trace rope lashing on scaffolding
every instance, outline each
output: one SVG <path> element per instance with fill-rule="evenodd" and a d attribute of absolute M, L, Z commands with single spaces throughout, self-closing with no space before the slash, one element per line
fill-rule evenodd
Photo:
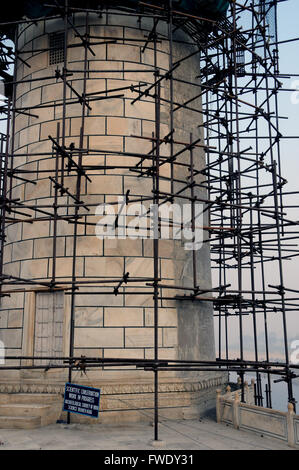
<path fill-rule="evenodd" d="M 119 224 L 119 218 L 125 205 L 128 205 L 130 201 L 129 200 L 130 189 L 128 189 L 125 196 L 118 213 L 116 216 L 114 223 L 114 227 L 115 229 L 118 228 Z"/>
<path fill-rule="evenodd" d="M 129 277 L 129 272 L 123 274 L 123 278 L 119 281 L 118 285 L 115 287 L 114 288 L 113 292 L 116 297 L 119 293 L 119 290 L 122 285 L 123 284 L 127 284 Z"/>
<path fill-rule="evenodd" d="M 81 174 L 83 176 L 90 182 L 92 182 L 92 181 L 83 169 L 75 162 L 70 154 L 63 148 L 59 145 L 53 137 L 49 135 L 48 138 L 51 140 L 56 151 L 58 153 L 62 156 L 65 157 L 72 162 L 72 166 L 74 166 L 77 172 Z"/>

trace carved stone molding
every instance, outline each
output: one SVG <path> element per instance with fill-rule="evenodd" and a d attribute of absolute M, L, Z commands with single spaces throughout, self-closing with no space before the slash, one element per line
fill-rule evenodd
<path fill-rule="evenodd" d="M 3 383 L 0 383 L 0 393 L 28 393 L 32 394 L 36 393 L 57 394 L 63 394 L 65 385 L 64 383 L 46 383 L 12 382 L 7 382 Z M 206 379 L 198 381 L 184 381 L 159 384 L 159 392 L 164 393 L 187 392 L 197 392 L 219 386 L 225 383 L 225 376 L 221 375 L 219 377 Z M 92 385 L 101 389 L 101 395 L 118 395 L 150 393 L 154 393 L 154 386 L 152 383 L 140 384 L 136 383 L 130 384 L 100 384 L 95 381 Z M 86 380 L 76 380 L 77 383 L 85 384 L 91 386 L 91 382 Z"/>

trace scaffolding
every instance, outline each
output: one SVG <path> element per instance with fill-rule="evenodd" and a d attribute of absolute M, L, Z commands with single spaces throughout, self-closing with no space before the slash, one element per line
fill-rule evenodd
<path fill-rule="evenodd" d="M 286 382 L 288 387 L 288 401 L 295 406 L 292 383 L 299 367 L 290 363 L 287 326 L 289 312 L 298 310 L 299 291 L 288 289 L 284 282 L 283 267 L 286 260 L 291 260 L 299 254 L 293 244 L 298 237 L 297 222 L 286 218 L 284 199 L 288 194 L 283 173 L 283 157 L 281 153 L 281 141 L 278 93 L 283 91 L 279 69 L 277 26 L 277 6 L 280 0 L 229 1 L 227 15 L 205 17 L 173 7 L 172 0 L 158 3 L 138 2 L 135 8 L 127 7 L 120 2 L 99 1 L 99 9 L 73 7 L 67 2 L 54 2 L 52 18 L 63 18 L 65 25 L 64 36 L 56 47 L 64 62 L 62 70 L 57 69 L 55 77 L 44 77 L 39 80 L 53 78 L 63 82 L 62 123 L 57 125 L 56 135 L 49 136 L 57 167 L 50 177 L 54 190 L 53 201 L 47 205 L 26 204 L 12 198 L 12 188 L 15 180 L 34 182 L 25 171 L 14 167 L 14 121 L 19 113 L 34 117 L 44 105 L 16 108 L 16 75 L 12 78 L 6 70 L 18 60 L 27 65 L 16 43 L 14 51 L 5 41 L 8 28 L 16 24 L 29 25 L 36 21 L 47 20 L 50 16 L 1 23 L 0 75 L 4 78 L 7 98 L 1 109 L 8 131 L 1 135 L 1 253 L 0 261 L 1 297 L 39 286 L 51 290 L 59 289 L 62 284 L 71 298 L 71 324 L 69 356 L 60 359 L 64 363 L 48 365 L 54 357 L 7 357 L 7 360 L 21 360 L 18 366 L 2 365 L 0 370 L 34 368 L 64 368 L 69 370 L 69 381 L 72 382 L 72 371 L 108 366 L 126 367 L 131 366 L 154 372 L 155 439 L 158 440 L 158 388 L 160 371 L 234 371 L 240 376 L 244 399 L 244 375 L 252 371 L 257 376 L 255 399 L 257 405 L 264 406 L 260 377 L 263 372 L 267 375 L 266 406 L 271 407 L 272 375 Z M 154 51 L 154 83 L 129 87 L 136 102 L 145 96 L 155 102 L 155 132 L 149 139 L 153 147 L 149 153 L 129 154 L 137 163 L 128 169 L 143 178 L 152 180 L 152 197 L 147 199 L 158 206 L 171 202 L 203 203 L 210 222 L 204 228 L 206 235 L 204 243 L 209 244 L 214 275 L 213 287 L 208 291 L 199 287 L 196 269 L 197 251 L 193 251 L 193 285 L 189 287 L 164 285 L 159 276 L 159 237 L 153 239 L 154 278 L 131 278 L 129 271 L 122 276 L 98 281 L 78 280 L 76 273 L 76 241 L 80 225 L 95 225 L 82 216 L 82 209 L 87 213 L 92 205 L 81 198 L 81 181 L 93 179 L 89 169 L 107 170 L 119 168 L 115 159 L 97 167 L 85 164 L 86 156 L 109 155 L 109 151 L 84 148 L 84 124 L 87 113 L 95 100 L 120 99 L 127 90 L 123 88 L 87 93 L 86 82 L 90 73 L 87 56 L 97 42 L 118 43 L 119 37 L 91 37 L 87 25 L 84 36 L 77 30 L 74 19 L 77 14 L 86 14 L 86 26 L 90 14 L 115 14 L 154 19 L 154 28 L 143 42 L 143 52 L 150 44 Z M 108 296 L 131 295 L 130 283 L 137 283 L 148 292 L 150 287 L 154 300 L 154 360 L 74 357 L 74 312 L 77 294 L 90 294 L 86 287 L 99 287 Z M 184 361 L 159 359 L 158 335 L 159 309 L 165 299 L 212 303 L 218 330 L 217 360 L 213 361 Z M 22 223 L 25 217 L 28 223 L 46 220 L 53 221 L 53 249 L 52 276 L 49 282 L 3 275 L 3 253 L 6 223 Z M 200 65 L 201 74 L 195 82 L 185 81 L 195 92 L 192 100 L 177 102 L 173 90 L 176 83 L 184 84 L 184 79 L 176 77 L 175 71 L 183 67 L 187 57 L 175 61 L 172 54 L 174 30 L 181 30 L 189 36 Z M 56 225 L 61 218 L 73 225 L 72 275 L 68 282 L 56 280 Z M 204 141 L 190 137 L 190 142 L 181 142 L 175 137 L 174 116 L 180 108 L 198 113 Z M 284 345 L 284 361 L 272 362 L 269 350 L 268 317 L 274 314 L 280 319 Z M 80 102 L 82 110 L 79 148 L 66 145 L 66 111 L 68 106 Z M 68 49 L 67 32 L 70 28 L 78 38 L 78 44 L 84 51 L 84 69 L 69 71 L 67 60 Z M 253 328 L 254 360 L 247 360 L 244 351 L 244 316 L 249 317 Z M 168 40 L 170 54 L 169 69 L 166 74 L 157 67 L 157 43 Z M 230 329 L 236 320 L 239 328 L 239 357 L 231 356 Z M 160 107 L 165 101 L 169 107 L 170 134 L 161 134 Z M 185 166 L 189 174 L 189 183 L 175 191 L 177 166 Z M 205 153 L 206 166 L 198 170 L 193 157 L 194 149 L 199 148 Z M 263 319 L 265 357 L 260 353 L 258 341 L 258 317 Z M 68 80 L 76 74 L 83 78 L 83 92 L 78 92 Z M 65 174 L 76 176 L 76 189 L 73 193 L 64 184 Z M 168 37 L 160 36 L 156 26 L 161 22 L 168 24 Z M 68 215 L 60 215 L 60 209 L 65 207 L 60 201 L 63 195 L 68 195 Z M 26 366 L 21 362 L 27 359 L 46 361 L 45 365 Z M 171 165 L 171 176 L 161 176 L 160 170 L 165 163 Z M 161 87 L 166 81 L 170 90 L 169 99 L 161 96 Z M 124 204 L 129 205 L 139 201 L 127 192 L 124 196 Z M 171 192 L 161 191 L 160 180 L 170 182 Z M 162 157 L 161 149 L 166 143 L 170 154 Z M 160 231 L 163 221 L 157 217 L 155 230 Z M 67 99 L 67 89 L 72 89 L 74 99 Z M 202 190 L 206 196 L 199 198 L 195 188 Z M 196 223 L 193 210 L 190 224 L 194 228 Z M 110 154 L 122 156 L 126 153 L 113 150 Z M 203 102 L 201 109 L 193 104 L 199 99 Z M 278 279 L 278 284 L 273 286 L 273 278 Z"/>

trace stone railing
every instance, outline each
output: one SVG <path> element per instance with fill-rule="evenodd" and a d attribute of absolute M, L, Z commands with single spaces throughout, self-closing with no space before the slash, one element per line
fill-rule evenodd
<path fill-rule="evenodd" d="M 279 439 L 286 442 L 289 446 L 299 448 L 299 415 L 295 415 L 293 405 L 289 403 L 287 412 L 283 412 L 254 405 L 252 403 L 254 383 L 249 387 L 245 382 L 245 389 L 244 391 L 246 403 L 241 403 L 240 398 L 240 389 L 232 393 L 229 385 L 227 388 L 227 393 L 221 396 L 221 390 L 217 390 L 216 406 L 217 420 L 218 424 L 222 422 L 231 425 L 236 429 L 251 431 L 261 435 Z"/>
<path fill-rule="evenodd" d="M 255 382 L 253 378 L 250 385 L 249 386 L 247 381 L 244 382 L 244 402 L 250 405 L 254 405 L 255 403 Z M 241 400 L 242 392 L 241 385 L 241 381 L 239 377 L 238 379 L 237 385 L 238 389 L 233 391 L 232 391 L 230 386 L 228 385 L 226 388 L 226 392 L 225 397 L 228 398 L 234 399 L 236 392 L 239 396 L 240 402 Z"/>

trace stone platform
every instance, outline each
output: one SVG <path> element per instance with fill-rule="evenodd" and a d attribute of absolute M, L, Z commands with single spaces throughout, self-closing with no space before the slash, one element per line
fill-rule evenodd
<path fill-rule="evenodd" d="M 0 450 L 26 449 L 43 450 L 54 450 L 58 449 L 71 450 L 150 450 L 154 452 L 157 450 L 150 443 L 153 438 L 153 427 L 148 424 L 139 424 L 128 426 L 114 426 L 110 425 L 100 426 L 89 426 L 80 424 L 66 425 L 61 424 L 51 425 L 40 429 L 24 430 L 0 430 Z M 264 450 L 291 450 L 288 446 L 277 440 L 258 436 L 248 432 L 238 431 L 222 424 L 218 424 L 210 419 L 200 420 L 179 420 L 173 421 L 163 420 L 160 425 L 160 439 L 166 443 L 160 450 Z M 111 456 L 111 452 L 107 452 L 107 456 Z"/>

